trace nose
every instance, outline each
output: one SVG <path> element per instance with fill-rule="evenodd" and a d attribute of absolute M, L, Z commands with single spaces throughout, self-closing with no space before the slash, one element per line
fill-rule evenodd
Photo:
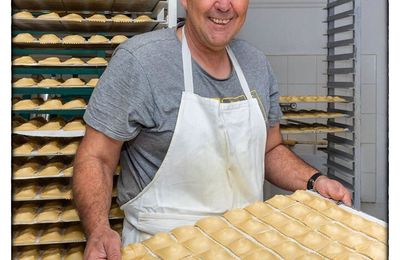
<path fill-rule="evenodd" d="M 231 0 L 217 0 L 215 4 L 215 8 L 222 12 L 228 12 L 231 7 Z"/>

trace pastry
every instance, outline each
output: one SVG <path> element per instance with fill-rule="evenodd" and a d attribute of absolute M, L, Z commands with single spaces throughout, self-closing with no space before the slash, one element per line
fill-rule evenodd
<path fill-rule="evenodd" d="M 338 239 L 338 243 L 339 242 L 344 245 L 355 250 L 359 250 L 359 249 L 367 247 L 368 243 L 372 242 L 365 236 L 352 232 L 354 233 L 351 233 Z"/>
<path fill-rule="evenodd" d="M 43 189 L 40 193 L 40 197 L 44 199 L 52 199 L 59 198 L 63 197 L 64 194 L 63 189 L 63 185 L 59 183 L 55 182 L 54 183 L 50 183 L 43 187 Z"/>
<path fill-rule="evenodd" d="M 262 244 L 268 247 L 273 247 L 278 245 L 286 241 L 288 241 L 288 238 L 284 236 L 280 233 L 277 231 L 271 229 L 271 230 L 261 233 L 258 234 L 254 236 L 255 239 Z"/>
<path fill-rule="evenodd" d="M 76 246 L 69 248 L 64 257 L 64 260 L 83 260 L 84 252 L 84 247 L 82 246 Z"/>
<path fill-rule="evenodd" d="M 40 98 L 33 98 L 31 99 L 24 99 L 19 101 L 13 105 L 13 109 L 16 110 L 34 109 L 39 108 L 37 107 L 43 103 L 43 100 Z"/>
<path fill-rule="evenodd" d="M 141 22 L 152 21 L 153 19 L 146 15 L 142 15 L 138 16 L 138 17 L 134 19 L 134 22 Z"/>
<path fill-rule="evenodd" d="M 46 34 L 42 35 L 39 39 L 39 43 L 42 44 L 54 44 L 61 43 L 61 40 L 57 35 L 53 34 Z"/>
<path fill-rule="evenodd" d="M 315 196 L 311 194 L 311 193 L 304 190 L 297 190 L 297 191 L 289 196 L 291 198 L 297 201 L 304 203 L 314 198 Z"/>
<path fill-rule="evenodd" d="M 66 154 L 64 155 L 71 154 L 75 154 L 79 146 L 80 142 L 78 141 L 74 141 L 63 147 L 60 151 L 61 154 Z"/>
<path fill-rule="evenodd" d="M 334 207 L 336 204 L 332 201 L 325 199 L 317 197 L 316 197 L 311 200 L 305 202 L 303 203 L 310 207 L 317 210 L 318 211 L 322 211 L 327 209 L 331 207 Z"/>
<path fill-rule="evenodd" d="M 88 39 L 88 43 L 108 43 L 109 41 L 110 40 L 102 35 L 93 35 Z"/>
<path fill-rule="evenodd" d="M 72 78 L 68 79 L 63 83 L 60 85 L 65 86 L 83 86 L 85 85 L 85 81 L 84 83 L 80 78 Z"/>
<path fill-rule="evenodd" d="M 81 108 L 85 108 L 86 106 L 86 101 L 82 98 L 78 98 L 76 99 L 75 99 L 65 103 L 62 108 L 63 109 L 68 109 Z"/>
<path fill-rule="evenodd" d="M 308 253 L 306 254 L 301 256 L 295 259 L 298 260 L 324 260 L 325 258 L 317 254 L 313 253 Z"/>
<path fill-rule="evenodd" d="M 68 227 L 67 227 L 64 232 L 63 242 L 64 241 L 83 241 L 85 238 L 84 234 L 80 225 L 73 225 Z"/>
<path fill-rule="evenodd" d="M 42 126 L 46 123 L 46 120 L 42 117 L 35 117 L 27 122 L 22 124 L 19 126 L 13 129 L 15 131 L 31 131 L 39 129 Z"/>
<path fill-rule="evenodd" d="M 278 245 L 271 248 L 272 249 L 285 259 L 290 259 L 294 256 L 299 257 L 309 252 L 307 251 L 294 242 L 290 241 L 287 241 L 283 243 Z"/>
<path fill-rule="evenodd" d="M 13 173 L 14 178 L 26 177 L 30 177 L 34 176 L 37 171 L 41 168 L 41 164 L 40 164 L 36 162 L 27 162 L 21 166 L 14 172 Z"/>
<path fill-rule="evenodd" d="M 13 241 L 14 244 L 31 244 L 35 243 L 36 239 L 37 231 L 35 228 L 31 227 L 27 227 L 18 231 Z"/>
<path fill-rule="evenodd" d="M 60 130 L 63 126 L 64 128 L 65 123 L 64 119 L 60 117 L 58 117 L 51 119 L 51 120 L 42 126 L 37 130 L 42 131 L 51 131 Z"/>
<path fill-rule="evenodd" d="M 141 244 L 137 243 L 135 244 L 130 244 L 122 248 L 121 253 L 122 259 L 138 259 L 148 254 L 147 249 Z"/>
<path fill-rule="evenodd" d="M 339 221 L 340 221 L 350 216 L 350 213 L 345 210 L 338 207 L 331 207 L 327 209 L 322 211 L 322 214 L 334 220 Z"/>
<path fill-rule="evenodd" d="M 50 247 L 52 248 L 48 248 L 42 252 L 41 260 L 62 260 L 62 248 L 58 247 Z"/>
<path fill-rule="evenodd" d="M 41 171 L 38 172 L 37 176 L 57 176 L 65 166 L 62 162 L 52 162 L 54 163 L 49 163 L 46 165 L 44 167 Z"/>
<path fill-rule="evenodd" d="M 264 222 L 276 228 L 278 228 L 282 226 L 287 224 L 290 220 L 289 218 L 277 212 L 274 212 L 261 218 L 260 219 Z"/>
<path fill-rule="evenodd" d="M 99 80 L 98 78 L 92 78 L 94 79 L 90 79 L 87 83 L 86 85 L 90 87 L 96 87 L 97 84 Z"/>
<path fill-rule="evenodd" d="M 38 222 L 54 222 L 58 220 L 61 212 L 61 210 L 57 208 L 53 207 L 43 207 L 37 215 L 36 220 Z"/>
<path fill-rule="evenodd" d="M 296 241 L 297 241 L 308 248 L 309 248 L 315 251 L 318 251 L 327 246 L 331 241 L 317 232 L 313 231 L 312 231 L 299 236 L 295 237 Z"/>
<path fill-rule="evenodd" d="M 61 100 L 58 98 L 51 98 L 47 100 L 41 105 L 39 106 L 40 110 L 54 110 L 61 109 L 63 105 Z"/>
<path fill-rule="evenodd" d="M 85 64 L 85 62 L 79 58 L 72 58 L 68 59 L 61 63 L 64 65 L 81 65 Z M 66 83 L 69 84 L 69 83 L 70 82 Z"/>
<path fill-rule="evenodd" d="M 281 232 L 287 236 L 291 237 L 295 237 L 303 235 L 311 230 L 306 226 L 296 221 L 291 221 L 286 224 L 282 226 L 279 228 L 280 232 Z"/>
<path fill-rule="evenodd" d="M 266 201 L 266 202 L 274 207 L 279 209 L 283 209 L 295 203 L 295 201 L 283 195 L 275 195 L 274 197 Z"/>
<path fill-rule="evenodd" d="M 115 44 L 119 44 L 124 42 L 129 39 L 127 38 L 129 37 L 127 37 L 124 35 L 116 35 L 111 39 L 111 43 Z"/>
<path fill-rule="evenodd" d="M 156 254 L 163 259 L 181 259 L 186 257 L 190 255 L 191 254 L 189 250 L 184 247 L 183 245 L 176 243 L 175 243 L 166 247 L 156 250 L 155 249 L 155 254 Z"/>
<path fill-rule="evenodd" d="M 26 65 L 37 64 L 37 62 L 30 56 L 23 56 L 18 58 L 17 58 L 13 60 L 12 64 L 15 65 Z"/>
<path fill-rule="evenodd" d="M 313 229 L 317 229 L 321 226 L 330 223 L 330 220 L 320 214 L 316 212 L 311 212 L 305 216 L 302 220 L 303 223 Z"/>
<path fill-rule="evenodd" d="M 212 249 L 200 255 L 199 254 L 200 259 L 207 260 L 230 260 L 237 259 L 232 256 L 225 250 L 220 248 L 214 248 L 216 249 Z"/>
<path fill-rule="evenodd" d="M 117 14 L 119 15 L 116 15 L 111 18 L 113 22 L 132 22 L 133 20 L 129 17 L 125 15 L 121 14 Z"/>
<path fill-rule="evenodd" d="M 15 13 L 13 16 L 13 18 L 18 19 L 33 19 L 35 18 L 30 12 L 26 11 L 20 11 L 22 12 Z"/>
<path fill-rule="evenodd" d="M 52 20 L 56 20 L 60 19 L 60 17 L 57 13 L 53 12 L 45 14 L 43 14 L 37 17 L 37 19 Z"/>
<path fill-rule="evenodd" d="M 350 251 L 345 247 L 337 242 L 334 242 L 327 245 L 327 246 L 317 252 L 324 256 L 330 259 L 332 259 L 339 255 Z"/>
<path fill-rule="evenodd" d="M 13 155 L 29 155 L 40 146 L 35 142 L 27 142 L 13 149 Z"/>
<path fill-rule="evenodd" d="M 175 243 L 175 241 L 171 238 L 169 234 L 160 232 L 162 233 L 158 233 L 150 238 L 142 242 L 146 247 L 153 251 L 166 247 Z"/>
<path fill-rule="evenodd" d="M 351 214 L 347 217 L 342 219 L 340 222 L 344 224 L 354 230 L 361 231 L 365 230 L 369 227 L 370 223 L 365 219 L 359 216 L 352 214 Z"/>
<path fill-rule="evenodd" d="M 35 86 L 37 83 L 34 79 L 30 78 L 22 78 L 18 80 L 13 83 L 13 87 L 24 87 Z"/>
<path fill-rule="evenodd" d="M 15 43 L 32 43 L 38 40 L 29 33 L 20 33 L 13 37 L 12 42 Z"/>
<path fill-rule="evenodd" d="M 32 205 L 26 205 L 28 206 L 22 205 L 24 206 L 19 207 L 13 215 L 13 223 L 32 223 L 34 220 L 36 215 L 37 207 L 33 207 Z"/>
<path fill-rule="evenodd" d="M 44 230 L 39 239 L 40 243 L 56 242 L 60 242 L 62 238 L 62 235 L 61 228 L 57 226 L 51 226 L 51 227 L 45 230 Z"/>
<path fill-rule="evenodd" d="M 108 64 L 107 60 L 103 59 L 105 58 L 99 57 L 96 57 L 89 59 L 86 63 L 90 65 L 106 65 Z"/>
<path fill-rule="evenodd" d="M 387 233 L 387 228 L 379 224 L 375 223 L 370 223 L 369 222 L 368 227 L 361 231 L 363 232 L 371 237 L 378 239 L 380 242 L 387 243 L 387 238 L 388 240 Z"/>
<path fill-rule="evenodd" d="M 86 39 L 80 35 L 69 35 L 65 36 L 62 40 L 62 43 L 65 44 L 84 44 L 86 41 Z"/>
<path fill-rule="evenodd" d="M 324 234 L 334 240 L 338 240 L 351 234 L 351 231 L 340 225 L 336 223 L 329 223 L 324 225 L 323 225 L 318 228 L 318 231 Z"/>
<path fill-rule="evenodd" d="M 70 206 L 65 207 L 62 212 L 61 215 L 61 220 L 64 221 L 79 221 L 79 216 L 77 211 L 73 205 L 68 205 Z"/>
<path fill-rule="evenodd" d="M 226 219 L 231 223 L 235 225 L 244 222 L 248 220 L 252 217 L 250 213 L 243 209 L 233 209 L 229 211 L 228 211 L 223 215 L 225 219 Z"/>
<path fill-rule="evenodd" d="M 52 79 L 44 79 L 40 81 L 37 85 L 39 87 L 55 87 L 60 85 L 61 84 L 58 80 Z"/>
<path fill-rule="evenodd" d="M 208 238 L 200 234 L 199 234 L 184 242 L 182 241 L 178 241 L 184 244 L 183 245 L 195 254 L 200 254 L 204 252 L 213 248 L 217 248 L 218 246 L 217 244 Z"/>
<path fill-rule="evenodd" d="M 107 20 L 106 16 L 105 16 L 101 14 L 95 14 L 91 16 L 85 19 L 92 22 L 106 22 Z"/>
<path fill-rule="evenodd" d="M 246 254 L 248 253 L 256 250 L 259 249 L 259 246 L 249 240 L 250 239 L 245 238 L 241 238 L 233 242 L 227 246 L 235 255 L 237 255 L 241 257 Z"/>
<path fill-rule="evenodd" d="M 70 166 L 66 166 L 68 167 L 62 171 L 63 175 L 67 177 L 71 177 L 73 174 L 73 165 L 68 165 Z"/>
<path fill-rule="evenodd" d="M 359 253 L 367 256 L 371 258 L 372 259 L 387 259 L 387 252 L 388 250 L 387 245 L 384 244 L 376 241 L 371 241 L 358 248 L 357 251 Z"/>
<path fill-rule="evenodd" d="M 59 58 L 57 57 L 49 57 L 39 61 L 38 63 L 42 65 L 57 65 L 61 64 L 61 62 Z"/>
<path fill-rule="evenodd" d="M 178 242 L 182 242 L 181 243 L 193 238 L 193 237 L 201 235 L 201 232 L 196 228 L 192 226 L 181 226 L 172 230 L 171 232 L 177 240 Z"/>
<path fill-rule="evenodd" d="M 25 247 L 25 248 L 21 250 L 19 255 L 18 258 L 18 260 L 35 260 L 39 259 L 39 250 L 37 248 L 33 247 Z M 16 255 L 15 253 L 14 255 Z"/>
<path fill-rule="evenodd" d="M 66 21 L 72 21 L 81 22 L 83 21 L 83 17 L 77 14 L 73 13 L 66 15 L 61 18 L 61 20 Z"/>
<path fill-rule="evenodd" d="M 299 220 L 303 220 L 306 216 L 307 214 L 311 213 L 311 209 L 307 207 L 300 203 L 296 203 L 284 209 L 283 212 L 290 216 Z"/>
<path fill-rule="evenodd" d="M 209 234 L 226 227 L 228 227 L 228 224 L 222 220 L 222 218 L 216 216 L 212 216 L 210 217 L 206 217 L 201 219 L 197 221 L 195 225 L 200 228 L 204 231 Z"/>
<path fill-rule="evenodd" d="M 244 232 L 252 236 L 253 236 L 256 234 L 267 231 L 271 229 L 271 227 L 267 225 L 253 219 L 250 219 L 237 225 L 238 228 Z"/>
<path fill-rule="evenodd" d="M 210 234 L 211 237 L 216 241 L 225 246 L 226 246 L 235 241 L 243 237 L 239 232 L 234 229 L 230 227 L 227 227 L 220 230 L 218 230 Z"/>
<path fill-rule="evenodd" d="M 244 260 L 257 260 L 262 259 L 275 260 L 279 259 L 279 258 L 269 251 L 260 249 L 253 252 L 251 252 L 243 257 Z"/>

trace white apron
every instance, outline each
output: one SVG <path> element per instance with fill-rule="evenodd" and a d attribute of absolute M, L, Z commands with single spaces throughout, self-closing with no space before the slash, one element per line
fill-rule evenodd
<path fill-rule="evenodd" d="M 121 206 L 125 213 L 122 241 L 124 245 L 141 241 L 158 232 L 167 232 L 178 226 L 194 224 L 201 217 L 221 214 L 230 209 L 241 207 L 252 202 L 263 199 L 264 167 L 264 160 L 267 131 L 264 119 L 257 100 L 252 97 L 244 75 L 231 49 L 227 46 L 227 51 L 238 76 L 242 88 L 248 100 L 231 103 L 221 103 L 216 100 L 199 96 L 193 93 L 193 83 L 191 55 L 185 37 L 184 30 L 182 30 L 182 49 L 184 80 L 185 90 L 182 94 L 175 130 L 167 153 L 159 169 L 151 182 L 135 198 Z"/>

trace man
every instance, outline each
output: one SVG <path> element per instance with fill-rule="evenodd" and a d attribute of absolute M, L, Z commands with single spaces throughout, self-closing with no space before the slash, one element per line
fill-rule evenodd
<path fill-rule="evenodd" d="M 307 184 L 324 196 L 351 204 L 350 193 L 339 183 L 324 176 L 315 175 L 318 171 L 304 162 L 283 146 L 279 126 L 280 113 L 277 85 L 265 55 L 244 41 L 233 39 L 244 23 L 249 0 L 180 0 L 187 13 L 186 26 L 140 35 L 119 46 L 93 94 L 84 118 L 88 126 L 75 160 L 73 183 L 74 199 L 88 239 L 85 254 L 85 259 L 118 259 L 121 244 L 119 235 L 110 228 L 108 216 L 111 200 L 113 173 L 120 159 L 122 171 L 118 181 L 118 201 L 125 214 L 122 238 L 124 245 L 142 240 L 157 232 L 169 230 L 177 226 L 194 223 L 198 219 L 207 215 L 220 214 L 229 209 L 244 206 L 254 201 L 263 199 L 263 178 L 287 190 L 307 189 Z"/>

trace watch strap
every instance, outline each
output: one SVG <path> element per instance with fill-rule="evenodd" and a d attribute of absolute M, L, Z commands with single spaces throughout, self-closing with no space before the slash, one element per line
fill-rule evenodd
<path fill-rule="evenodd" d="M 316 173 L 310 177 L 307 183 L 307 190 L 313 190 L 314 186 L 314 184 L 317 179 L 318 178 L 323 175 L 322 173 L 318 172 Z"/>

